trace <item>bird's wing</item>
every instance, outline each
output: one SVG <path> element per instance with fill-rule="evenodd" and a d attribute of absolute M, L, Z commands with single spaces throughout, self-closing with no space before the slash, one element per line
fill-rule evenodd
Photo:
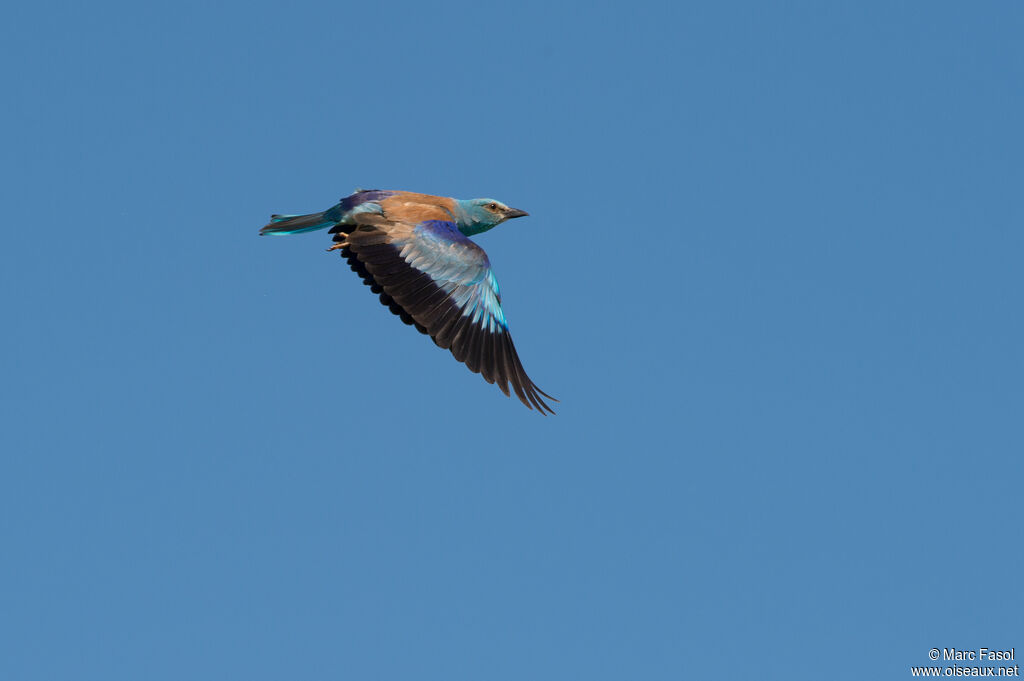
<path fill-rule="evenodd" d="M 501 306 L 498 285 L 485 252 L 461 233 L 450 219 L 441 219 L 442 214 L 421 206 L 416 212 L 417 221 L 395 219 L 375 214 L 355 215 L 356 226 L 347 234 L 339 231 L 335 238 L 352 267 L 394 312 L 432 338 L 438 346 L 450 350 L 455 358 L 509 395 L 508 384 L 524 404 L 541 412 L 554 413 L 543 397 L 555 400 L 539 389 L 527 376 L 512 342 Z"/>

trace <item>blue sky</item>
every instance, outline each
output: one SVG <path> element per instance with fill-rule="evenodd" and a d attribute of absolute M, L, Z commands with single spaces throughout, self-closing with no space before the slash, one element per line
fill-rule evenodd
<path fill-rule="evenodd" d="M 5 238 L 0 271 L 4 309 L 0 501 L 0 677 L 14 679 L 505 679 L 902 678 L 934 648 L 1024 647 L 1021 623 L 1022 340 L 1024 10 L 1012 3 L 531 3 L 373 6 L 338 3 L 106 3 L 9 6 L 0 30 Z M 320 211 L 356 187 L 396 188 L 463 197 L 493 196 L 532 214 L 477 238 L 492 258 L 519 353 L 535 383 L 561 400 L 557 416 L 542 418 L 503 396 L 385 311 L 317 235 L 257 238 L 269 214 Z"/>

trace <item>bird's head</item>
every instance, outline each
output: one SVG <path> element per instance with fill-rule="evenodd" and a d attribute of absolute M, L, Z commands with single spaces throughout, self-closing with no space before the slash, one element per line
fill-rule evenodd
<path fill-rule="evenodd" d="M 487 231 L 508 219 L 526 216 L 529 214 L 522 210 L 511 208 L 502 202 L 488 198 L 476 198 L 478 199 L 460 200 L 456 201 L 456 219 L 458 228 L 464 235 L 469 236 Z"/>

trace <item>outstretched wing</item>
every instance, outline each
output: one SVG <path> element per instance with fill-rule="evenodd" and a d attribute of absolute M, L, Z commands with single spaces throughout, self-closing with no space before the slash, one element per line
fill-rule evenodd
<path fill-rule="evenodd" d="M 390 218 L 375 214 L 354 215 L 356 225 L 346 233 L 335 227 L 335 239 L 351 266 L 380 297 L 381 301 L 404 320 L 430 336 L 438 346 L 450 350 L 455 358 L 509 395 L 509 385 L 526 406 L 544 413 L 553 411 L 543 398 L 554 399 L 539 389 L 527 376 L 513 344 L 501 306 L 498 285 L 485 252 L 460 232 L 450 220 L 426 219 L 415 222 Z"/>

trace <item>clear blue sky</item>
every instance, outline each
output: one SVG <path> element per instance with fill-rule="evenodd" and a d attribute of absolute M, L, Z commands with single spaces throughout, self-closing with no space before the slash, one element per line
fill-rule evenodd
<path fill-rule="evenodd" d="M 0 678 L 16 680 L 347 679 L 905 679 L 932 647 L 1024 647 L 1022 509 L 1024 379 L 1021 258 L 1024 251 L 1024 11 L 1018 3 L 469 3 L 440 7 L 333 3 L 108 3 L 11 5 L 0 27 L 4 210 L 0 497 Z M 320 211 L 356 187 L 396 188 L 463 197 L 493 196 L 532 214 L 477 238 L 495 265 L 513 335 L 530 376 L 562 403 L 545 419 L 509 400 L 389 314 L 337 258 L 323 234 L 271 239 L 256 236 L 270 213 Z"/>

